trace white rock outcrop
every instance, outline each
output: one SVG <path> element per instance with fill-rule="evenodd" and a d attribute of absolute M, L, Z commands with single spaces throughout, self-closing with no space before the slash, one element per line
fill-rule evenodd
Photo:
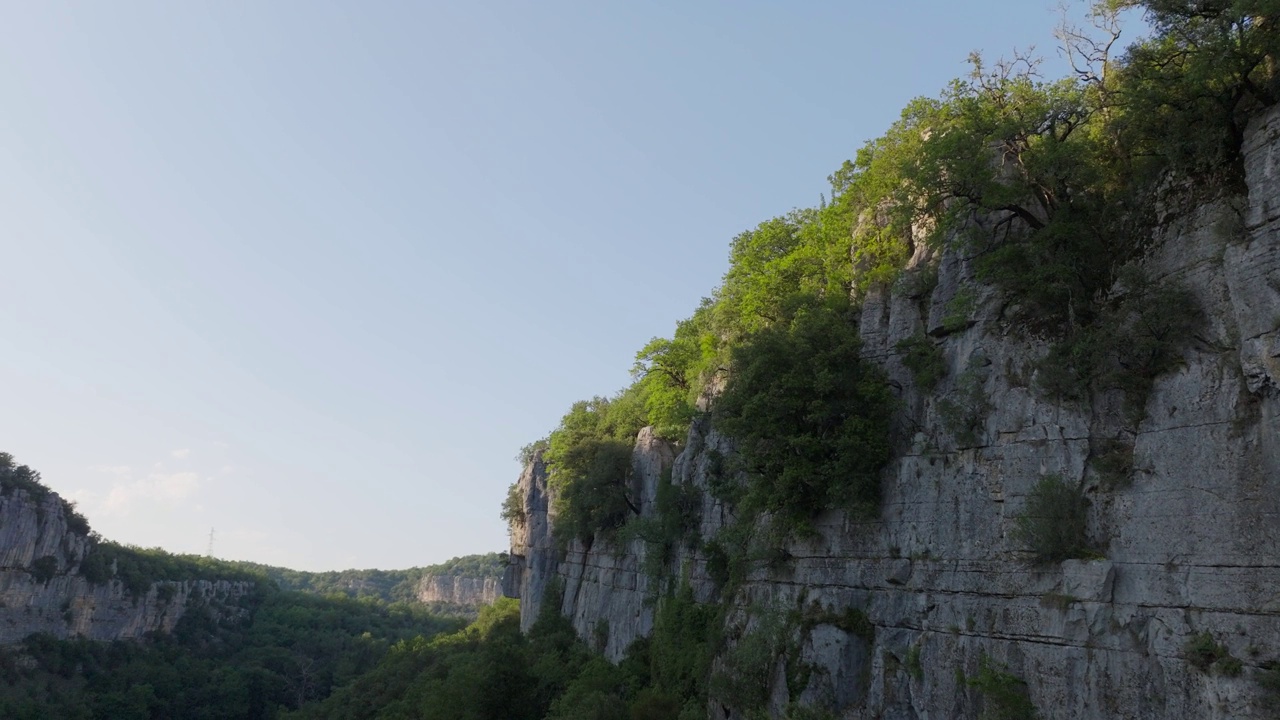
<path fill-rule="evenodd" d="M 415 588 L 415 596 L 418 601 L 424 603 L 437 603 L 457 606 L 478 607 L 493 603 L 501 594 L 501 579 L 491 577 L 471 577 L 452 575 L 425 575 L 418 582 Z"/>

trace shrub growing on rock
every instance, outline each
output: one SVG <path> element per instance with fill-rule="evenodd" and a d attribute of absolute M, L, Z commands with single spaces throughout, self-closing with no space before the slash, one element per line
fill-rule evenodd
<path fill-rule="evenodd" d="M 1086 518 L 1087 502 L 1080 490 L 1056 475 L 1047 475 L 1040 479 L 1029 494 L 1024 511 L 1016 520 L 1015 536 L 1037 563 L 1051 563 L 1073 558 L 1087 557 L 1090 553 L 1086 531 Z"/>
<path fill-rule="evenodd" d="M 828 508 L 876 508 L 880 497 L 879 472 L 890 456 L 888 436 L 891 402 L 888 386 L 880 370 L 860 357 L 861 342 L 847 303 L 832 302 L 801 307 L 789 321 L 776 323 L 754 334 L 733 353 L 729 382 L 712 412 L 715 426 L 736 441 L 750 479 L 746 501 L 752 508 L 772 512 L 794 527 L 805 525 L 817 513 Z"/>
<path fill-rule="evenodd" d="M 941 349 L 923 333 L 919 333 L 896 344 L 895 349 L 902 354 L 902 362 L 910 371 L 914 380 L 922 391 L 931 392 L 946 373 L 946 368 Z"/>
<path fill-rule="evenodd" d="M 966 679 L 966 684 L 977 689 L 983 697 L 983 709 L 980 716 L 981 720 L 1034 720 L 1037 716 L 1036 710 L 1027 693 L 1027 682 L 1007 671 L 1007 667 L 997 663 L 984 655 L 981 659 L 979 671 L 975 676 Z"/>

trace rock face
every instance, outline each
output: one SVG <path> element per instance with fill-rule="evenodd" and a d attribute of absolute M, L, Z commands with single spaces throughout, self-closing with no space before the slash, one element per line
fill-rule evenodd
<path fill-rule="evenodd" d="M 482 578 L 447 575 L 425 575 L 419 581 L 415 590 L 417 600 L 424 603 L 441 603 L 451 605 L 477 607 L 490 604 L 501 595 L 501 581 L 496 578 Z"/>
<path fill-rule="evenodd" d="M 221 581 L 158 582 L 142 594 L 132 595 L 118 579 L 94 585 L 77 572 L 90 544 L 86 536 L 70 528 L 61 498 L 52 493 L 37 501 L 21 488 L 0 497 L 0 644 L 15 644 L 33 633 L 46 633 L 61 638 L 80 636 L 94 640 L 136 639 L 151 631 L 171 632 L 184 613 L 200 604 L 221 614 L 238 612 L 238 601 L 253 590 L 253 583 Z"/>
<path fill-rule="evenodd" d="M 871 622 L 865 637 L 822 622 L 798 639 L 798 657 L 811 668 L 803 687 L 787 687 L 787 672 L 776 671 L 770 692 L 776 717 L 789 697 L 824 705 L 841 718 L 978 718 L 987 700 L 965 680 L 990 663 L 1023 680 L 1040 717 L 1053 719 L 1122 718 L 1266 718 L 1257 681 L 1264 664 L 1280 658 L 1280 109 L 1252 124 L 1245 145 L 1248 194 L 1166 214 L 1143 267 L 1151 278 L 1182 283 L 1200 303 L 1208 319 L 1179 369 L 1159 378 L 1137 430 L 1124 423 L 1119 398 L 1102 393 L 1084 408 L 1048 401 L 1030 387 L 1035 364 L 1048 347 L 1014 333 L 1003 320 L 1006 300 L 975 282 L 968 258 L 950 250 L 937 259 L 938 284 L 923 296 L 874 291 L 864 299 L 861 326 L 865 353 L 883 366 L 901 397 L 895 428 L 898 450 L 883 479 L 884 500 L 879 518 L 861 521 L 834 511 L 818 519 L 818 537 L 791 545 L 786 567 L 757 568 L 733 598 L 729 623 L 751 624 L 751 607 L 815 607 L 834 614 L 855 607 Z M 527 518 L 512 528 L 512 564 L 504 591 L 522 598 L 522 625 L 532 624 L 554 579 L 564 587 L 559 609 L 586 639 L 616 661 L 630 642 L 653 628 L 650 580 L 642 570 L 644 547 L 573 544 L 561 551 L 551 539 L 546 469 L 537 458 L 520 478 Z M 1080 484 L 1089 500 L 1088 530 L 1102 557 L 1031 566 L 1012 532 L 1032 488 L 1046 474 Z M 672 467 L 673 482 L 703 490 L 701 537 L 712 540 L 731 517 L 705 490 L 731 445 L 702 422 L 695 423 L 679 456 L 644 434 L 635 447 L 635 469 Z M 933 392 L 920 390 L 903 364 L 895 345 L 922 332 L 939 339 L 948 375 Z M 959 441 L 938 412 L 943 399 L 961 399 L 963 377 L 988 400 L 971 433 Z M 1205 672 L 1188 661 L 1187 644 L 1206 633 L 1240 663 L 1240 672 Z M 702 552 L 682 550 L 671 576 L 687 579 L 699 601 L 719 601 Z M 1093 464 L 1114 442 L 1133 447 L 1130 483 L 1110 484 Z M 946 328 L 947 303 L 962 286 L 977 293 L 970 326 Z M 713 718 L 741 717 L 729 701 L 713 701 L 707 712 Z"/>
<path fill-rule="evenodd" d="M 502 587 L 505 596 L 521 598 L 521 626 L 525 631 L 534 624 L 546 599 L 560 600 L 559 611 L 571 619 L 580 636 L 588 639 L 615 663 L 634 640 L 648 635 L 653 625 L 652 595 L 648 576 L 642 571 L 646 550 L 644 541 L 637 539 L 620 549 L 599 541 L 587 546 L 575 539 L 563 549 L 558 548 L 550 530 L 553 517 L 546 467 L 538 453 L 520 477 L 519 486 L 525 499 L 525 520 L 512 526 L 510 564 Z M 673 465 L 674 449 L 646 428 L 640 432 L 633 454 L 634 493 L 643 514 L 653 514 L 659 478 Z"/>

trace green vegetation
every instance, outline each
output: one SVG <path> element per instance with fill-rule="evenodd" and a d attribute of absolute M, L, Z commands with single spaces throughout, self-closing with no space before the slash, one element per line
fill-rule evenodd
<path fill-rule="evenodd" d="M 159 548 L 144 548 L 107 541 L 91 529 L 87 520 L 76 512 L 72 504 L 61 500 L 63 513 L 71 531 L 87 535 L 89 542 L 88 551 L 79 566 L 79 573 L 93 584 L 119 580 L 128 592 L 136 597 L 145 594 L 159 581 L 211 580 L 242 581 L 275 585 L 283 590 L 377 600 L 388 603 L 415 601 L 418 582 L 427 575 L 500 579 L 507 564 L 505 555 L 497 553 L 459 557 L 438 565 L 393 571 L 375 570 L 351 570 L 311 573 L 247 562 L 232 562 L 195 555 L 176 555 Z M 9 453 L 0 453 L 0 491 L 7 495 L 20 490 L 38 504 L 59 497 L 41 482 L 39 473 L 24 465 L 16 465 Z M 34 560 L 28 569 L 37 582 L 46 582 L 61 571 L 55 556 L 44 556 Z M 435 608 L 452 613 L 471 614 L 474 608 Z"/>
<path fill-rule="evenodd" d="M 696 487 L 673 484 L 670 470 L 666 470 L 659 479 L 655 501 L 655 515 L 635 518 L 625 527 L 619 545 L 624 545 L 626 540 L 637 537 L 645 542 L 644 569 L 651 581 L 651 590 L 656 593 L 669 565 L 676 557 L 676 551 L 681 548 L 692 550 L 702 546 L 699 529 L 702 495 Z"/>
<path fill-rule="evenodd" d="M 1046 475 L 1039 480 L 1028 495 L 1024 512 L 1016 519 L 1015 536 L 1037 563 L 1053 563 L 1068 559 L 1087 557 L 1091 555 L 1086 532 L 1087 501 L 1077 487 L 1072 486 L 1056 475 Z"/>
<path fill-rule="evenodd" d="M 80 573 L 91 582 L 100 584 L 114 579 L 122 582 L 126 590 L 135 597 L 146 594 L 157 581 L 213 580 L 242 581 L 261 583 L 267 580 L 266 574 L 250 564 L 229 562 L 195 555 L 175 555 L 158 548 L 147 549 L 106 541 L 94 533 L 91 537 L 90 549 L 80 566 Z"/>
<path fill-rule="evenodd" d="M 1210 3 L 1188 3 L 1175 0 L 1109 0 L 1116 5 L 1143 7 L 1155 32 L 1151 39 L 1132 46 L 1118 74 L 1117 89 L 1125 90 L 1134 109 L 1126 114 L 1132 136 L 1144 142 L 1140 149 L 1155 153 L 1167 167 L 1187 175 L 1206 175 L 1230 181 L 1242 179 L 1241 146 L 1245 124 L 1257 110 L 1277 101 L 1277 78 L 1272 59 L 1280 49 L 1280 36 L 1273 24 L 1277 9 L 1274 0 L 1220 0 Z"/>
<path fill-rule="evenodd" d="M 660 602 L 655 615 L 655 626 L 648 643 L 648 656 L 651 697 L 662 697 L 670 707 L 679 707 L 681 720 L 704 718 L 712 660 L 721 643 L 722 609 L 714 606 L 698 604 L 688 586 L 682 586 Z"/>
<path fill-rule="evenodd" d="M 926 393 L 931 392 L 947 372 L 941 348 L 923 333 L 918 333 L 910 338 L 900 341 L 895 348 L 902 356 L 902 362 L 910 371 L 917 386 Z"/>
<path fill-rule="evenodd" d="M 945 309 L 947 314 L 942 318 L 942 329 L 948 333 L 954 333 L 967 328 L 973 324 L 973 314 L 976 309 L 977 297 L 975 290 L 970 286 L 963 286 L 948 302 Z"/>
<path fill-rule="evenodd" d="M 80 568 L 80 573 L 92 583 L 120 580 L 129 592 L 135 595 L 145 594 L 157 581 L 210 580 L 246 581 L 273 584 L 281 590 L 393 603 L 416 602 L 418 583 L 427 575 L 500 579 L 507 564 L 505 556 L 498 553 L 458 557 L 438 565 L 390 571 L 373 569 L 318 572 L 306 572 L 242 561 L 226 561 L 195 555 L 175 555 L 158 548 L 147 549 L 106 541 L 95 534 L 91 535 L 90 549 Z M 435 608 L 455 614 L 472 614 L 474 608 Z"/>
<path fill-rule="evenodd" d="M 1079 402 L 1086 400 L 1090 390 L 1116 390 L 1123 394 L 1129 421 L 1135 425 L 1146 415 L 1146 404 L 1156 378 L 1181 364 L 1181 350 L 1202 322 L 1202 314 L 1193 297 L 1184 289 L 1167 283 L 1157 287 L 1137 273 L 1129 272 L 1122 275 L 1123 293 L 1109 307 L 1099 308 L 1096 322 L 1055 345 L 1041 362 L 1036 377 L 1039 386 L 1049 395 L 1063 400 Z"/>
<path fill-rule="evenodd" d="M 923 667 L 921 660 L 922 646 L 918 643 L 910 646 L 907 651 L 906 659 L 904 664 L 912 678 L 918 681 L 923 680 L 924 676 Z"/>
<path fill-rule="evenodd" d="M 1193 636 L 1188 641 L 1183 648 L 1184 655 L 1190 664 L 1203 672 L 1212 672 L 1230 677 L 1237 677 L 1243 672 L 1243 662 L 1232 655 L 1226 646 L 1217 643 L 1211 633 L 1206 631 Z"/>
<path fill-rule="evenodd" d="M 211 604 L 191 606 L 171 635 L 154 635 L 144 640 L 101 643 L 34 635 L 15 648 L 0 651 L 0 717 L 16 720 L 149 720 L 153 718 L 181 718 L 193 720 L 269 720 L 290 709 L 310 706 L 377 665 L 393 644 L 410 637 L 429 636 L 458 627 L 455 621 L 438 619 L 406 606 L 389 607 L 350 600 L 261 590 L 246 597 L 241 607 L 227 609 Z"/>
<path fill-rule="evenodd" d="M 1103 487 L 1110 490 L 1123 489 L 1131 486 L 1134 469 L 1134 447 L 1132 442 L 1119 439 L 1103 440 L 1089 461 L 1100 479 Z"/>
<path fill-rule="evenodd" d="M 1256 676 L 1256 681 L 1262 691 L 1262 706 L 1273 711 L 1280 711 L 1280 663 L 1270 661 L 1262 665 Z"/>
<path fill-rule="evenodd" d="M 714 426 L 735 439 L 749 479 L 744 506 L 773 514 L 789 528 L 804 529 L 815 514 L 836 507 L 873 512 L 879 503 L 879 472 L 889 457 L 888 429 L 892 399 L 879 368 L 860 358 L 860 340 L 846 305 L 833 303 L 798 310 L 789 323 L 777 323 L 759 331 L 734 350 L 729 382 L 714 409 Z"/>
<path fill-rule="evenodd" d="M 500 552 L 457 557 L 440 564 L 403 570 L 382 570 L 372 569 L 319 572 L 307 572 L 243 562 L 233 563 L 236 567 L 264 574 L 282 589 L 326 596 L 336 595 L 356 599 L 367 600 L 372 599 L 387 603 L 416 602 L 418 585 L 425 576 L 441 576 L 500 579 L 507 565 L 506 556 Z M 474 615 L 474 608 L 433 608 L 438 611 L 446 610 L 452 614 Z"/>
<path fill-rule="evenodd" d="M 121 581 L 128 592 L 136 596 L 145 594 L 157 580 L 178 581 L 198 579 L 263 582 L 265 574 L 255 567 L 191 555 L 173 555 L 158 548 L 146 549 L 106 541 L 92 530 L 87 520 L 75 510 L 75 506 L 59 497 L 42 482 L 38 472 L 25 465 L 16 465 L 11 454 L 0 452 L 0 493 L 10 495 L 16 492 L 25 493 L 29 500 L 37 505 L 37 512 L 43 513 L 45 505 L 54 499 L 59 503 L 69 531 L 88 537 L 88 549 L 79 566 L 79 573 L 92 583 L 103 583 L 113 579 Z M 47 555 L 35 559 L 28 569 L 37 582 L 44 583 L 68 569 L 59 567 L 57 556 Z"/>
<path fill-rule="evenodd" d="M 548 446 L 548 440 L 544 438 L 524 446 L 519 451 L 515 459 L 522 468 L 532 463 L 539 454 L 545 452 Z"/>
<path fill-rule="evenodd" d="M 9 496 L 17 492 L 25 492 L 30 499 L 39 506 L 44 504 L 50 497 L 58 497 L 41 482 L 40 474 L 28 466 L 15 464 L 11 453 L 0 452 L 0 495 Z M 68 529 L 77 534 L 89 535 L 90 527 L 86 518 L 77 511 L 75 504 L 59 497 L 58 501 L 61 505 Z M 41 507 L 38 512 L 44 512 Z"/>
<path fill-rule="evenodd" d="M 55 575 L 58 569 L 58 561 L 55 556 L 48 555 L 35 559 L 32 563 L 29 569 L 36 582 L 41 583 L 46 583 Z"/>
<path fill-rule="evenodd" d="M 983 700 L 983 708 L 980 716 L 981 720 L 1035 720 L 1037 712 L 1027 693 L 1027 685 L 1025 681 L 1009 672 L 1007 667 L 992 660 L 984 654 L 980 660 L 979 672 L 974 676 L 965 679 L 965 684 L 978 690 Z"/>
<path fill-rule="evenodd" d="M 939 402 L 937 406 L 939 415 L 943 425 L 953 437 L 958 447 L 964 448 L 982 445 L 985 422 L 992 407 L 984 389 L 986 373 L 978 358 L 971 358 L 967 367 L 956 379 L 955 389 Z"/>
<path fill-rule="evenodd" d="M 864 612 L 857 608 L 847 607 L 838 612 L 821 607 L 815 602 L 807 606 L 797 614 L 797 623 L 801 638 L 807 637 L 815 626 L 828 625 L 860 638 L 868 644 L 874 643 L 875 629 Z"/>
<path fill-rule="evenodd" d="M 518 482 L 513 482 L 509 487 L 501 508 L 500 517 L 507 525 L 523 525 L 526 521 L 526 515 L 524 507 L 524 497 Z"/>
<path fill-rule="evenodd" d="M 686 588 L 660 600 L 651 637 L 634 644 L 618 666 L 606 662 L 575 636 L 572 626 L 555 611 L 560 606 L 553 587 L 544 612 L 527 635 L 519 633 L 518 605 L 506 599 L 483 611 L 476 623 L 455 634 L 401 641 L 369 672 L 333 693 L 327 701 L 308 705 L 288 716 L 297 720 L 388 720 L 404 718 L 431 718 L 435 720 L 637 720 L 690 720 L 705 717 L 706 681 L 716 640 L 712 630 L 718 626 L 718 609 L 696 604 Z"/>
<path fill-rule="evenodd" d="M 710 680 L 710 696 L 726 705 L 737 708 L 758 709 L 757 716 L 767 707 L 769 687 L 779 660 L 784 658 L 791 643 L 794 628 L 784 613 L 763 609 L 755 609 L 755 623 L 743 632 L 722 659 L 722 668 Z"/>
<path fill-rule="evenodd" d="M 645 422 L 643 393 L 634 387 L 611 399 L 601 397 L 575 403 L 549 438 L 549 446 L 544 458 L 551 468 L 549 484 L 555 495 L 555 517 L 554 532 L 562 543 L 575 538 L 588 543 L 598 531 L 610 535 L 639 513 L 632 486 L 632 452 L 634 438 Z"/>

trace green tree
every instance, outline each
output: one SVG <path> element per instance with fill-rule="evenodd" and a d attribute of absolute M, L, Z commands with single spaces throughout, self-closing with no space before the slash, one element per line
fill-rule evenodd
<path fill-rule="evenodd" d="M 586 542 L 598 531 L 612 532 L 640 511 L 632 487 L 632 452 L 635 436 L 647 421 L 642 387 L 634 386 L 612 399 L 599 397 L 575 403 L 549 438 L 549 446 L 544 457 L 550 468 L 549 483 L 555 494 L 555 533 L 563 542 L 575 537 Z"/>
<path fill-rule="evenodd" d="M 801 307 L 791 319 L 757 332 L 734 351 L 729 382 L 714 409 L 713 423 L 736 441 L 752 479 L 747 500 L 756 508 L 780 514 L 788 522 L 800 528 L 820 510 L 838 507 L 875 507 L 879 500 L 879 471 L 889 458 L 888 430 L 891 399 L 881 371 L 860 357 L 861 342 L 846 301 Z"/>
<path fill-rule="evenodd" d="M 1276 0 L 1110 0 L 1099 4 L 1105 8 L 1141 7 L 1154 30 L 1153 37 L 1130 47 L 1123 66 L 1125 102 L 1129 109 L 1124 120 L 1131 125 L 1135 153 L 1154 153 L 1175 169 L 1195 173 L 1213 172 L 1238 181 L 1242 179 L 1241 152 L 1245 126 L 1254 113 L 1280 99 L 1275 59 L 1280 47 L 1280 3 Z"/>
<path fill-rule="evenodd" d="M 711 300 L 704 298 L 703 304 L 693 316 L 679 323 L 672 339 L 654 338 L 637 353 L 632 375 L 645 397 L 646 420 L 659 436 L 672 441 L 682 441 L 696 412 L 697 399 L 707 378 L 716 371 L 718 342 L 710 327 Z"/>

